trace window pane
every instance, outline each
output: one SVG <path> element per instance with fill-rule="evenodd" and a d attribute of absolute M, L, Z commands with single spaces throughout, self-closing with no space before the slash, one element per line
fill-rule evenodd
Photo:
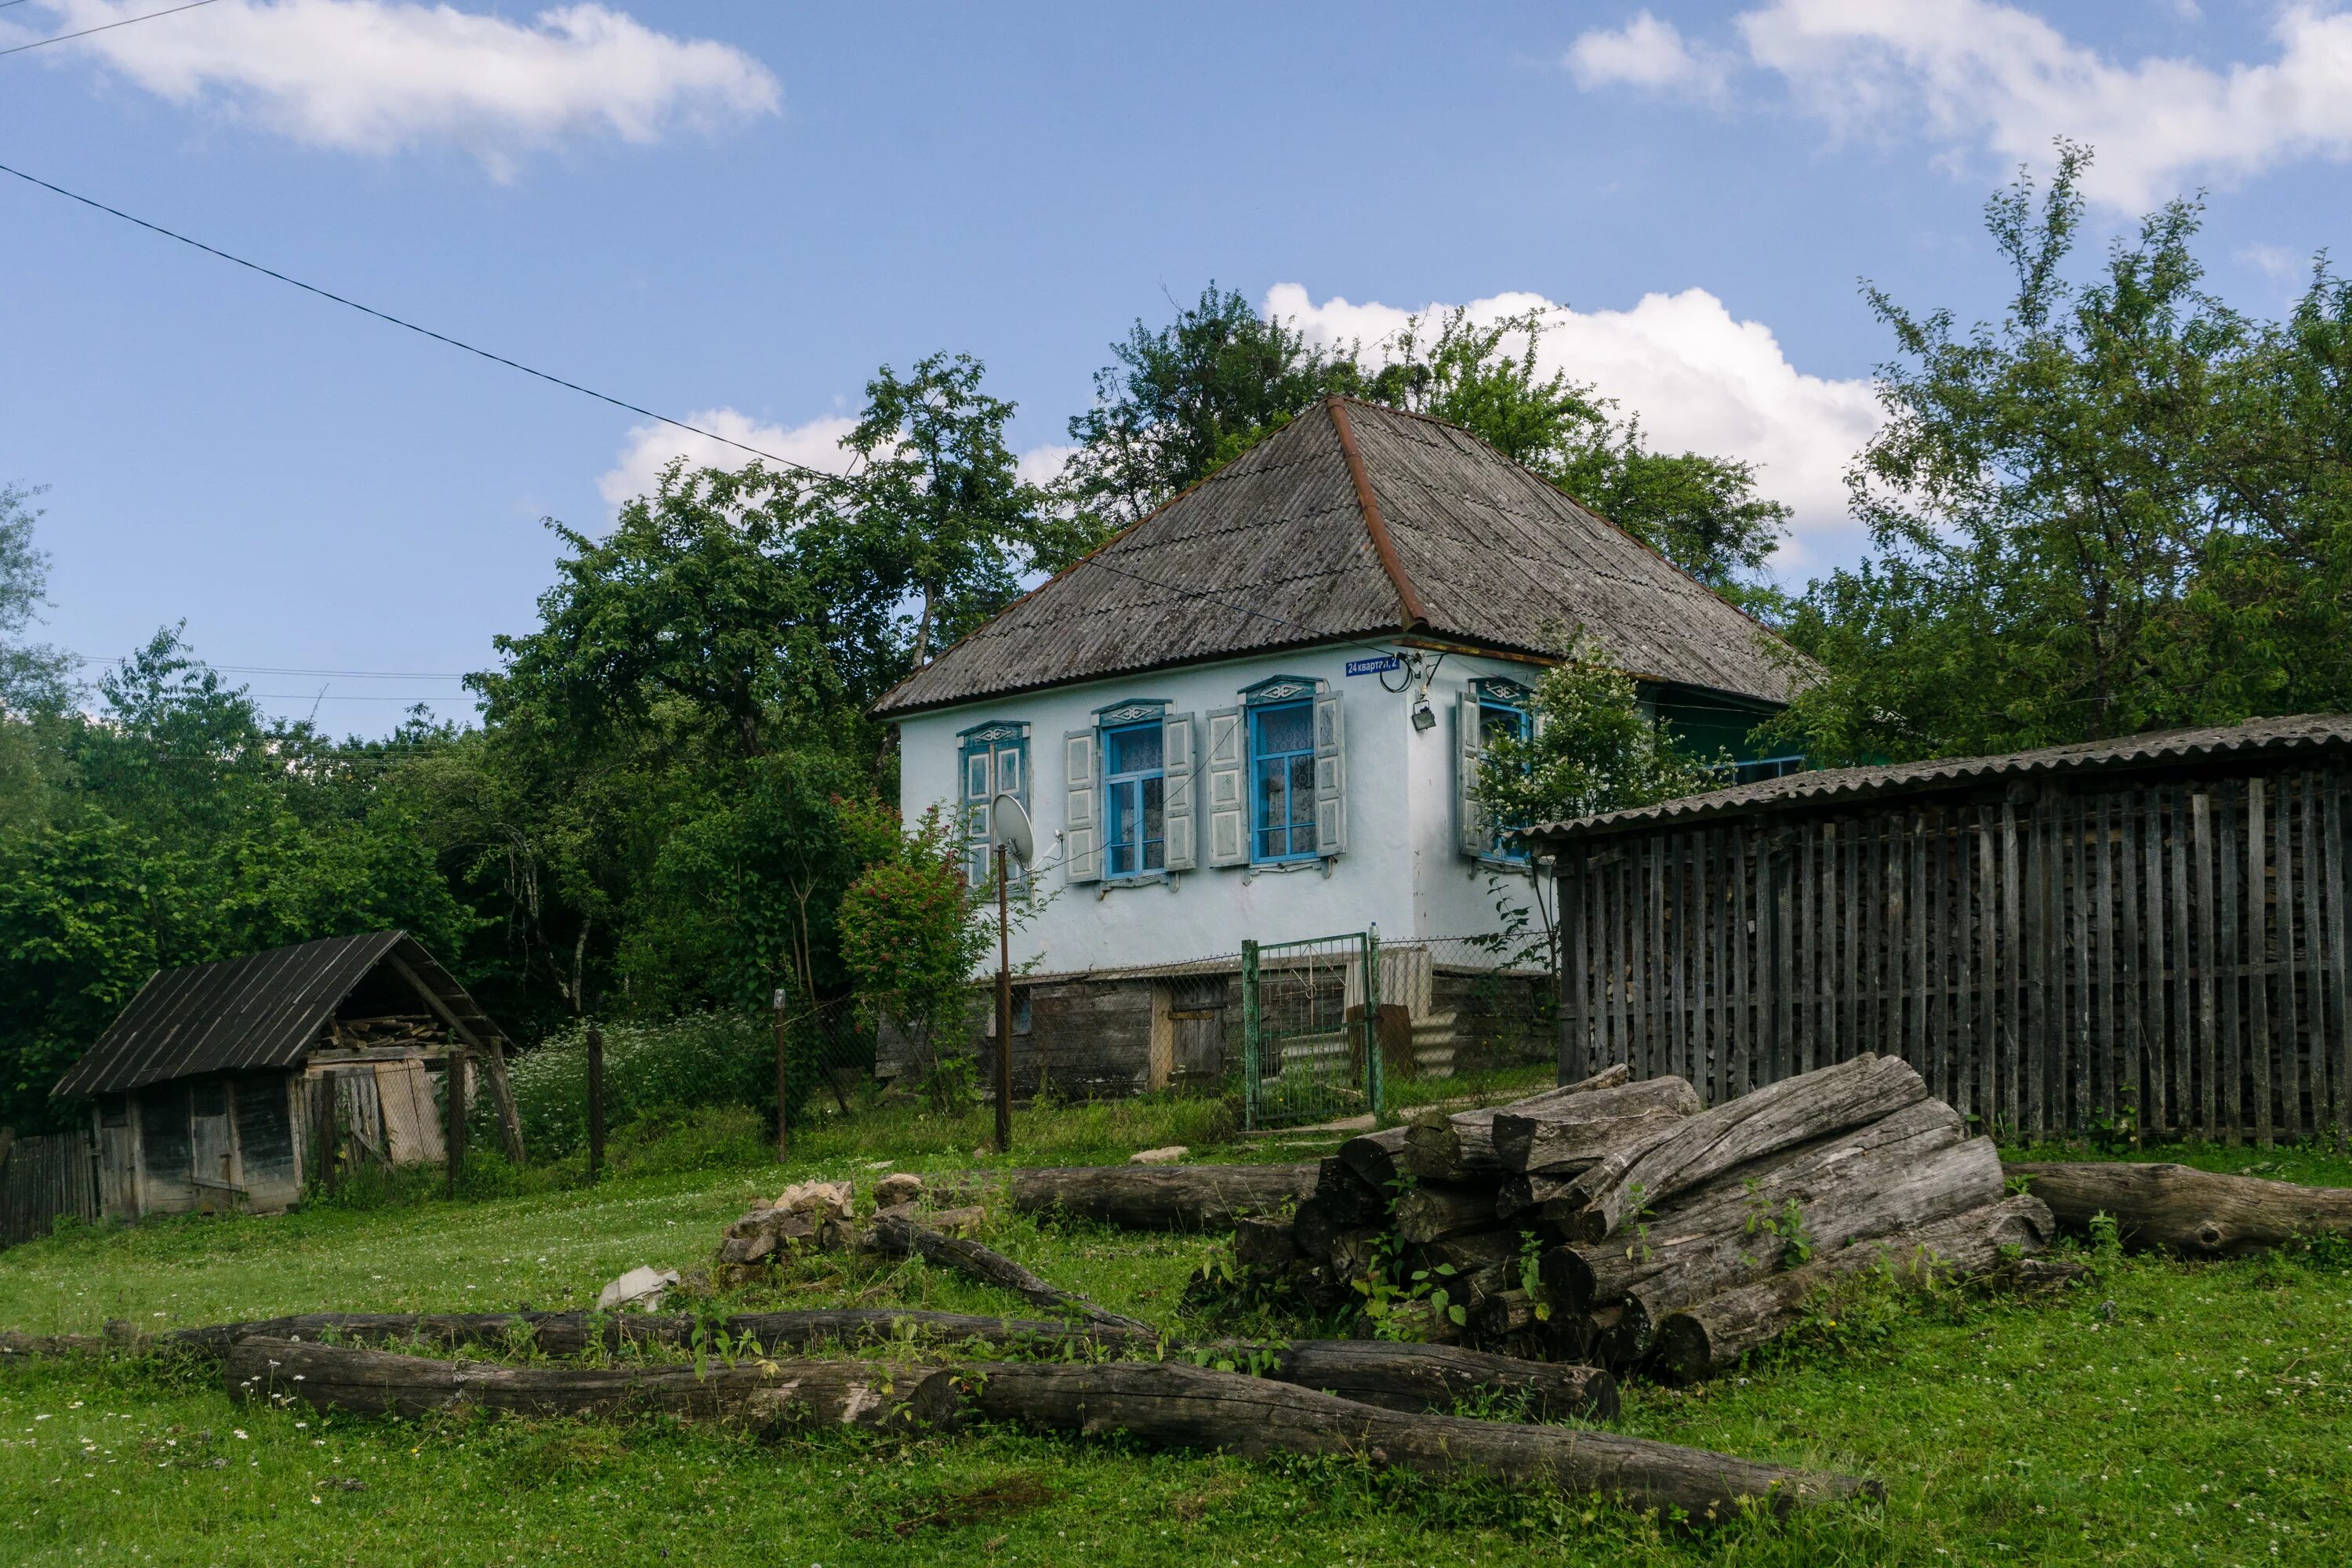
<path fill-rule="evenodd" d="M 1481 744 L 1487 744 L 1504 734 L 1521 739 L 1525 736 L 1525 714 L 1518 710 L 1504 706 L 1483 705 L 1480 710 Z"/>
<path fill-rule="evenodd" d="M 1261 829 L 1278 826 L 1286 819 L 1286 807 L 1284 766 L 1279 759 L 1260 759 L 1256 765 L 1255 813 L 1254 826 Z"/>
<path fill-rule="evenodd" d="M 1164 869 L 1164 780 L 1156 776 L 1140 781 L 1139 787 L 1142 798 L 1141 826 L 1144 870 Z"/>
<path fill-rule="evenodd" d="M 1309 755 L 1294 757 L 1289 761 L 1289 822 L 1296 825 L 1312 826 L 1315 792 L 1315 760 Z"/>
<path fill-rule="evenodd" d="M 1120 774 L 1156 770 L 1161 766 L 1162 731 L 1158 724 L 1126 727 L 1109 731 L 1108 738 L 1108 773 Z"/>
<path fill-rule="evenodd" d="M 1255 714 L 1257 748 L 1262 754 L 1313 750 L 1312 714 L 1310 705 L 1301 703 L 1258 710 Z"/>

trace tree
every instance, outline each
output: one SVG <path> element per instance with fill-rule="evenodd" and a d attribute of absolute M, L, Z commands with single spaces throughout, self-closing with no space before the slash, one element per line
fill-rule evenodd
<path fill-rule="evenodd" d="M 1180 307 L 1173 321 L 1155 331 L 1138 319 L 1124 341 L 1111 345 L 1116 363 L 1096 373 L 1094 405 L 1069 420 L 1068 433 L 1078 445 L 1057 484 L 1057 494 L 1074 522 L 1064 554 L 1072 559 L 1093 542 L 1138 520 L 1330 392 L 1355 390 L 1362 380 L 1351 358 L 1307 343 L 1302 331 L 1286 322 L 1261 316 L 1237 291 L 1220 289 L 1213 280 L 1192 307 Z M 1048 570 L 1066 562 L 1047 560 Z"/>
<path fill-rule="evenodd" d="M 2197 203 L 2179 200 L 2150 216 L 2079 286 L 2066 276 L 2080 228 L 2086 150 L 2064 144 L 2046 192 L 2024 175 L 1988 205 L 1988 228 L 2017 282 L 2006 317 L 1962 332 L 1948 310 L 1916 315 L 1874 288 L 1867 295 L 1899 351 L 1879 374 L 1886 422 L 1849 472 L 1854 510 L 1870 528 L 1874 557 L 1812 585 L 1788 630 L 1826 670 L 1781 725 L 1824 761 L 1998 752 L 2345 703 L 2352 698 L 2352 467 L 2347 291 L 2321 267 L 2293 321 L 2274 328 L 2250 321 L 2205 292 L 2191 245 L 2200 220 Z"/>
<path fill-rule="evenodd" d="M 1642 710 L 1635 681 L 1600 647 L 1580 637 L 1565 657 L 1538 679 L 1529 701 L 1532 733 L 1487 736 L 1475 795 L 1491 820 L 1506 829 L 1623 809 L 1716 787 L 1724 783 L 1720 763 L 1706 763 L 1682 750 L 1667 729 Z"/>
<path fill-rule="evenodd" d="M 966 1051 L 971 974 L 992 944 L 994 932 L 982 901 L 986 890 L 967 886 L 962 874 L 963 844 L 956 826 L 933 807 L 860 874 L 841 899 L 839 918 L 842 956 L 877 1024 L 897 1029 L 925 1067 L 926 1089 L 942 1109 L 953 1109 L 968 1093 L 972 1064 Z"/>
<path fill-rule="evenodd" d="M 70 691 L 71 659 L 55 648 L 24 640 L 45 601 L 48 558 L 33 546 L 34 526 L 40 514 L 27 504 L 39 491 L 0 483 L 0 716 L 18 717 L 55 710 L 68 702 Z"/>

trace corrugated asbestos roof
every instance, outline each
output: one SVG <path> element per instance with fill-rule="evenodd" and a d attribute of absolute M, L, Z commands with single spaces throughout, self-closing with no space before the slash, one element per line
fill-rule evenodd
<path fill-rule="evenodd" d="M 381 963 L 404 965 L 478 1037 L 504 1038 L 467 995 L 419 943 L 397 931 L 317 941 L 235 959 L 163 971 L 152 977 L 111 1026 L 58 1084 L 53 1093 L 64 1099 L 111 1093 L 199 1074 L 228 1070 L 291 1068 L 301 1062 L 337 1005 Z"/>
<path fill-rule="evenodd" d="M 2255 720 L 2236 725 L 2178 730 L 2002 754 L 1809 772 L 1570 821 L 1542 824 L 1529 830 L 1530 837 L 1557 841 L 1733 815 L 1785 812 L 1865 800 L 1877 796 L 1964 786 L 2000 779 L 2052 777 L 2088 772 L 2137 770 L 2231 760 L 2259 761 L 2352 747 L 2352 714 L 2319 714 Z"/>
<path fill-rule="evenodd" d="M 1266 650 L 1356 638 L 1392 640 L 1403 630 L 1515 653 L 1550 654 L 1565 630 L 1580 626 L 1634 675 L 1775 702 L 1786 700 L 1800 665 L 1757 624 L 1652 551 L 1465 431 L 1441 421 L 1336 398 L 1316 408 L 1023 598 L 893 689 L 874 710 L 884 718 L 1025 690 Z M 1341 432 L 1352 433 L 1370 500 L 1360 491 Z M 1393 544 L 1391 562 L 1381 560 L 1373 517 Z M 1403 606 L 1416 597 L 1425 615 L 1417 622 Z"/>

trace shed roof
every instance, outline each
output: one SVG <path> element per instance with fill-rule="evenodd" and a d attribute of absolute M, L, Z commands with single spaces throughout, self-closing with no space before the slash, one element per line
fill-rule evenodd
<path fill-rule="evenodd" d="M 399 931 L 389 931 L 298 944 L 230 960 L 160 971 L 150 979 L 110 1027 L 57 1084 L 54 1093 L 65 1099 L 116 1092 L 205 1073 L 296 1067 L 302 1061 L 337 1005 L 381 963 L 404 967 L 414 981 L 479 1038 L 504 1037 L 423 946 Z"/>
<path fill-rule="evenodd" d="M 1580 627 L 1634 676 L 1783 703 L 1802 663 L 1750 618 L 1649 548 L 1457 426 L 1334 396 L 1008 607 L 887 692 L 874 711 L 884 719 L 1027 690 L 1279 648 L 1412 633 L 1516 654 L 1554 655 L 1565 632 Z"/>
<path fill-rule="evenodd" d="M 1528 830 L 1529 837 L 1551 842 L 1636 830 L 1656 825 L 1741 815 L 1790 812 L 2015 778 L 2050 778 L 2095 772 L 2126 772 L 2216 763 L 2268 761 L 2352 748 L 2352 714 L 2315 714 L 2259 719 L 2233 725 L 2176 730 L 2000 754 L 1808 772 L 1579 819 L 1541 824 Z"/>

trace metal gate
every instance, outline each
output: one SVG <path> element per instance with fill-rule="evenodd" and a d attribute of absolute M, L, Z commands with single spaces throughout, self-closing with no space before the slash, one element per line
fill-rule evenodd
<path fill-rule="evenodd" d="M 1252 1129 L 1307 1124 L 1382 1110 L 1381 1052 L 1376 1047 L 1380 1009 L 1377 931 L 1281 943 L 1243 943 L 1243 989 L 1245 1124 Z"/>

